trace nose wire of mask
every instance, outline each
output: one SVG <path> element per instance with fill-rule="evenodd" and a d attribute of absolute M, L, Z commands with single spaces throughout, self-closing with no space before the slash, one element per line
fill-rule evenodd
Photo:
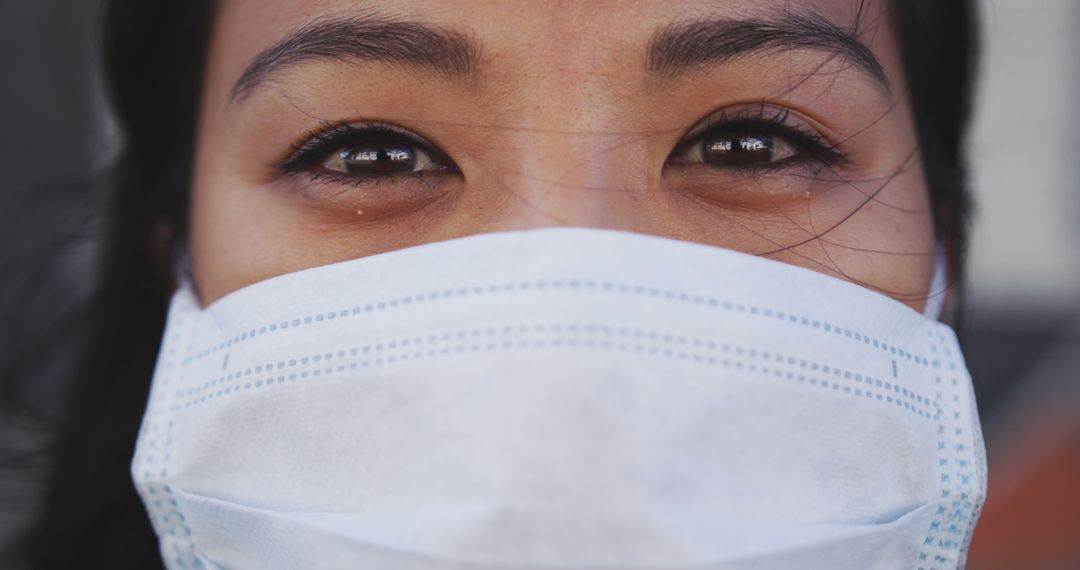
<path fill-rule="evenodd" d="M 709 246 L 606 230 L 560 228 L 476 236 L 431 244 L 280 276 L 242 289 L 202 309 L 188 286 L 174 296 L 131 471 L 157 533 L 168 568 L 634 569 L 825 568 L 834 569 L 961 568 L 985 492 L 985 457 L 971 383 L 952 330 L 896 301 L 849 283 L 794 266 Z"/>

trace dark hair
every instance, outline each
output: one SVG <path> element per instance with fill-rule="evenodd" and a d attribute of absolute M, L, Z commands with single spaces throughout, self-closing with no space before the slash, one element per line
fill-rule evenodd
<path fill-rule="evenodd" d="M 112 176 L 100 277 L 92 303 L 88 339 L 79 373 L 71 389 L 53 452 L 55 458 L 39 520 L 26 534 L 16 553 L 20 561 L 34 568 L 161 568 L 157 540 L 130 478 L 129 467 L 163 327 L 171 284 L 168 244 L 185 242 L 187 203 L 205 55 L 215 12 L 214 0 L 186 0 L 182 2 L 148 2 L 144 0 L 110 0 L 103 14 L 103 69 L 107 93 L 125 142 Z M 954 261 L 954 282 L 962 278 L 969 206 L 964 165 L 963 143 L 970 112 L 976 48 L 972 0 L 892 0 L 889 4 L 905 68 L 924 169 L 938 227 Z"/>
<path fill-rule="evenodd" d="M 950 316 L 956 328 L 960 329 L 965 314 L 963 296 L 971 205 L 965 159 L 965 140 L 971 116 L 978 50 L 977 24 L 974 4 L 969 0 L 891 0 L 891 13 L 903 62 L 925 176 L 936 225 L 951 262 L 950 283 L 957 292 Z"/>
<path fill-rule="evenodd" d="M 163 328 L 171 282 L 157 247 L 165 247 L 162 230 L 186 228 L 187 197 L 204 63 L 215 7 L 214 1 L 150 2 L 143 0 L 106 1 L 102 15 L 102 69 L 107 95 L 125 143 L 112 171 L 104 224 L 106 230 L 96 289 L 90 302 L 89 327 L 77 376 L 69 391 L 53 448 L 51 472 L 39 518 L 12 555 L 32 568 L 161 568 L 158 544 L 146 512 L 131 483 L 129 467 Z"/>

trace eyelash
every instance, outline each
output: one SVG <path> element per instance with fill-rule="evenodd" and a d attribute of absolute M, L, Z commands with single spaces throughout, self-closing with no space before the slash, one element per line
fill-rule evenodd
<path fill-rule="evenodd" d="M 294 145 L 291 154 L 276 167 L 282 174 L 293 175 L 302 174 L 316 181 L 326 180 L 357 185 L 377 184 L 405 176 L 420 177 L 425 173 L 407 172 L 379 175 L 345 174 L 319 169 L 318 165 L 332 153 L 347 147 L 376 141 L 402 143 L 415 146 L 446 167 L 448 172 L 457 172 L 457 168 L 449 158 L 427 141 L 405 129 L 387 123 L 373 122 L 360 125 L 344 123 L 328 123 L 306 135 L 298 144 Z M 788 120 L 790 110 L 770 109 L 763 106 L 756 109 L 741 110 L 731 114 L 723 110 L 695 128 L 676 147 L 672 153 L 673 157 L 708 137 L 720 134 L 763 134 L 782 137 L 800 151 L 800 155 L 765 164 L 726 168 L 748 172 L 779 171 L 796 165 L 815 162 L 830 166 L 838 166 L 847 162 L 846 156 L 820 135 L 810 130 L 791 125 Z"/>

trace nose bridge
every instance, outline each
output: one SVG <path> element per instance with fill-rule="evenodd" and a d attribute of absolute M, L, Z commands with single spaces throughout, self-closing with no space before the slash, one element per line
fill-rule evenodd
<path fill-rule="evenodd" d="M 626 224 L 652 178 L 648 134 L 642 130 L 644 121 L 634 118 L 626 104 L 626 85 L 615 82 L 616 75 L 602 67 L 603 58 L 574 63 L 542 58 L 518 83 L 515 96 L 524 111 L 519 115 L 521 128 L 506 129 L 506 175 L 499 178 L 513 189 L 516 215 L 526 214 L 536 220 L 551 218 L 550 222 L 582 226 L 630 229 Z"/>
<path fill-rule="evenodd" d="M 645 121 L 634 120 L 627 106 L 637 70 L 635 62 L 619 55 L 618 41 L 597 41 L 597 37 L 608 32 L 589 20 L 575 17 L 577 3 L 562 3 L 557 7 L 551 4 L 551 13 L 532 31 L 506 40 L 514 54 L 504 61 L 514 69 L 499 77 L 511 102 L 510 122 L 520 126 L 505 129 L 500 159 L 485 166 L 494 176 L 490 179 L 512 198 L 507 202 L 506 215 L 532 225 L 569 225 L 631 229 L 635 211 L 651 179 L 647 136 L 637 131 Z"/>
<path fill-rule="evenodd" d="M 568 225 L 620 229 L 632 229 L 635 210 L 648 186 L 646 146 L 640 135 L 599 128 L 594 130 L 560 130 L 530 129 L 513 133 L 513 142 L 506 157 L 510 163 L 498 180 L 513 193 L 507 215 L 520 219 L 527 219 L 535 225 Z"/>

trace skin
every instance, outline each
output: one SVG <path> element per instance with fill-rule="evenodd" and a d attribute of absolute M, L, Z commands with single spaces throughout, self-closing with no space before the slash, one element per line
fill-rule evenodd
<path fill-rule="evenodd" d="M 730 248 L 819 271 L 887 294 L 921 311 L 933 269 L 934 228 L 897 46 L 882 3 L 870 0 L 857 16 L 857 0 L 799 1 L 796 7 L 847 29 L 858 21 L 857 37 L 876 56 L 889 81 L 888 91 L 843 57 L 820 50 L 786 50 L 752 54 L 662 78 L 650 72 L 645 53 L 656 30 L 673 23 L 703 17 L 737 18 L 782 12 L 790 0 L 657 1 L 518 1 L 486 0 L 391 2 L 343 0 L 226 0 L 221 3 L 210 46 L 197 141 L 191 217 L 192 272 L 206 305 L 246 285 L 288 272 L 477 233 L 557 226 L 579 226 L 627 230 Z M 235 81 L 262 51 L 319 16 L 372 13 L 456 30 L 479 45 L 479 67 L 467 77 L 446 77 L 428 70 L 359 59 L 302 62 L 280 69 L 239 98 L 232 99 Z M 420 135 L 452 159 L 457 172 L 388 179 L 365 185 L 304 173 L 284 175 L 276 167 L 312 134 L 330 123 L 358 123 L 369 120 L 391 123 Z M 843 164 L 801 163 L 784 169 L 749 171 L 670 161 L 689 131 L 712 115 L 749 110 L 778 115 L 786 109 L 786 122 L 815 133 L 845 155 Z"/>

